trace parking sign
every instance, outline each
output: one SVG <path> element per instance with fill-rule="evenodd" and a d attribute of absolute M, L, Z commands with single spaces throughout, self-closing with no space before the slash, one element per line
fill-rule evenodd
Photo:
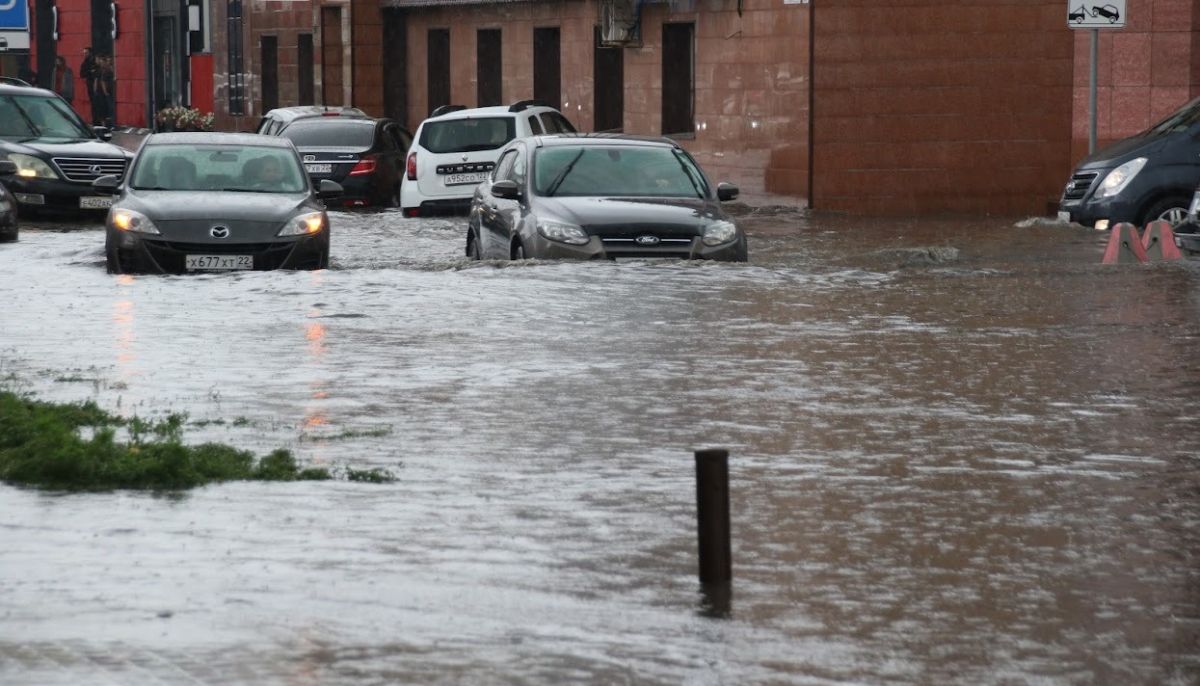
<path fill-rule="evenodd" d="M 1068 0 L 1068 26 L 1073 29 L 1115 29 L 1124 28 L 1126 21 L 1126 0 L 1106 0 L 1102 2 L 1083 0 Z"/>
<path fill-rule="evenodd" d="M 27 0 L 0 0 L 0 50 L 28 49 L 30 44 L 29 37 L 29 14 Z"/>

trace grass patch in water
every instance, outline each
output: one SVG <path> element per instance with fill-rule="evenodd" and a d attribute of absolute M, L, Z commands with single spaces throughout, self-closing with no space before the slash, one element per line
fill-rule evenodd
<path fill-rule="evenodd" d="M 279 449 L 256 461 L 254 454 L 222 444 L 185 445 L 182 441 L 183 415 L 171 415 L 162 420 L 124 419 L 107 413 L 90 401 L 79 404 L 49 403 L 30 399 L 0 390 L 0 479 L 8 483 L 60 490 L 91 490 L 136 489 L 171 490 L 190 488 L 213 482 L 236 480 L 294 481 L 332 479 L 328 469 L 299 467 L 290 451 Z M 346 470 L 346 480 L 385 483 L 395 478 L 384 470 Z M 118 428 L 124 428 L 129 440 L 117 441 Z"/>

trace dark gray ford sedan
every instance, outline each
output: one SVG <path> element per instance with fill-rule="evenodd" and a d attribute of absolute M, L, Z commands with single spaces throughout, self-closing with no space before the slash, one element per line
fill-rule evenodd
<path fill-rule="evenodd" d="M 292 143 L 286 139 L 246 134 L 202 133 L 169 133 L 149 136 L 139 150 L 126 177 L 104 176 L 93 182 L 96 190 L 117 195 L 108 215 L 106 231 L 106 260 L 109 273 L 143 272 L 166 273 L 285 269 L 322 269 L 328 266 L 330 225 L 322 199 L 340 196 L 342 188 L 333 181 L 323 181 L 314 189 Z"/>

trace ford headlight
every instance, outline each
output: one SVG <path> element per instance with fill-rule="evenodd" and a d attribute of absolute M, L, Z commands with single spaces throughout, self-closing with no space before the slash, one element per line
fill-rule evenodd
<path fill-rule="evenodd" d="M 146 215 L 129 209 L 115 208 L 110 211 L 109 222 L 114 228 L 123 231 L 159 235 L 160 233 L 153 223 Z"/>
<path fill-rule="evenodd" d="M 550 240 L 575 245 L 582 245 L 589 242 L 589 237 L 580 226 L 563 222 L 545 219 L 538 219 L 537 224 L 537 233 Z"/>
<path fill-rule="evenodd" d="M 10 153 L 7 158 L 17 166 L 17 176 L 24 178 L 37 178 L 58 179 L 59 175 L 45 162 L 38 158 L 28 155 L 17 153 Z"/>
<path fill-rule="evenodd" d="M 1095 197 L 1099 198 L 1114 197 L 1120 194 L 1136 176 L 1147 163 L 1147 158 L 1141 157 L 1125 163 L 1112 170 L 1105 178 L 1096 192 Z"/>
<path fill-rule="evenodd" d="M 328 221 L 325 212 L 311 212 L 292 218 L 277 235 L 280 236 L 294 236 L 315 234 L 327 227 Z"/>
<path fill-rule="evenodd" d="M 703 244 L 710 246 L 714 246 L 733 241 L 737 236 L 737 231 L 736 227 L 732 222 L 726 221 L 718 221 L 706 227 L 703 234 Z"/>

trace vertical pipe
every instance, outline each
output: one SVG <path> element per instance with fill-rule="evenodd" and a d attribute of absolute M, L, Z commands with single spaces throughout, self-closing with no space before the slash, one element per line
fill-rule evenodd
<path fill-rule="evenodd" d="M 808 56 L 809 60 L 808 101 L 808 140 L 807 205 L 808 209 L 814 209 L 815 133 L 815 10 L 816 0 L 809 0 L 809 9 Z"/>
<path fill-rule="evenodd" d="M 728 470 L 728 451 L 720 449 L 695 450 L 699 556 L 699 578 L 701 583 L 710 584 L 728 583 L 732 579 Z"/>
<path fill-rule="evenodd" d="M 1092 29 L 1090 40 L 1090 69 L 1089 92 L 1089 144 L 1088 151 L 1090 155 L 1095 153 L 1097 128 L 1097 90 L 1098 58 L 1098 29 Z"/>

